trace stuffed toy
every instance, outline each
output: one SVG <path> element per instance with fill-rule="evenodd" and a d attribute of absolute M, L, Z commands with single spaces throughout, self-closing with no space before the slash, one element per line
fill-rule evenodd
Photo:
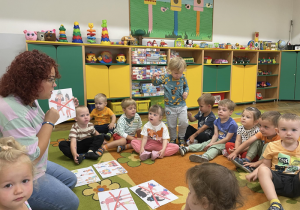
<path fill-rule="evenodd" d="M 56 33 L 56 29 L 51 29 L 53 30 L 41 30 L 41 32 L 46 32 L 44 33 L 48 32 L 52 33 Z"/>
<path fill-rule="evenodd" d="M 36 41 L 37 39 L 37 32 L 35 31 L 29 31 L 25 30 L 23 31 L 25 35 L 25 39 L 27 40 L 31 40 Z"/>
<path fill-rule="evenodd" d="M 56 41 L 56 34 L 55 33 L 51 33 L 47 31 L 45 34 L 45 41 Z"/>
<path fill-rule="evenodd" d="M 37 35 L 37 40 L 40 41 L 45 41 L 45 33 L 43 32 L 39 32 L 38 30 Z"/>

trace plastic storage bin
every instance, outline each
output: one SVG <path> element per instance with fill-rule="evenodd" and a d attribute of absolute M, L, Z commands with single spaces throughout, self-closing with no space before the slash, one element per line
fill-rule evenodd
<path fill-rule="evenodd" d="M 121 102 L 114 102 L 108 101 L 108 107 L 113 111 L 115 115 L 123 114 L 123 110 L 121 106 Z"/>
<path fill-rule="evenodd" d="M 150 102 L 152 101 L 150 100 L 143 100 L 139 101 L 136 101 L 137 107 L 137 112 L 148 112 Z"/>

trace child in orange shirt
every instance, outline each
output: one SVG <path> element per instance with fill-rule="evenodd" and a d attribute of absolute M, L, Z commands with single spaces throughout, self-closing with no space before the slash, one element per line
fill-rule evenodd
<path fill-rule="evenodd" d="M 110 108 L 106 107 L 107 103 L 107 98 L 105 94 L 100 93 L 95 96 L 95 107 L 90 114 L 91 119 L 95 118 L 94 126 L 96 130 L 100 133 L 104 135 L 105 140 L 110 140 L 111 136 L 113 135 L 116 121 L 116 117 L 115 115 Z"/>

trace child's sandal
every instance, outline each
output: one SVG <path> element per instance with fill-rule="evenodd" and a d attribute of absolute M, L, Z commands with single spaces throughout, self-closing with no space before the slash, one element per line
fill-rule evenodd
<path fill-rule="evenodd" d="M 103 149 L 105 148 L 101 148 L 96 151 L 96 152 L 99 156 L 100 158 L 102 156 L 105 150 Z"/>

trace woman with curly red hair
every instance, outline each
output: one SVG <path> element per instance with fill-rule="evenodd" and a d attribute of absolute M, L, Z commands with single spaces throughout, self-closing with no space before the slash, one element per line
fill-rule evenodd
<path fill-rule="evenodd" d="M 64 209 L 73 210 L 78 208 L 79 202 L 77 196 L 70 190 L 76 185 L 77 179 L 73 173 L 61 166 L 48 160 L 48 148 L 51 133 L 55 124 L 59 118 L 59 114 L 57 110 L 53 108 L 44 113 L 38 104 L 37 99 L 49 99 L 55 86 L 57 86 L 55 82 L 60 76 L 56 62 L 47 55 L 36 50 L 23 52 L 16 57 L 0 80 L 0 137 L 5 137 L 12 136 L 21 144 L 26 146 L 31 159 L 35 164 L 34 188 L 32 195 L 28 201 L 32 209 L 41 209 L 45 210 L 60 209 Z M 78 100 L 74 102 L 78 105 Z"/>

